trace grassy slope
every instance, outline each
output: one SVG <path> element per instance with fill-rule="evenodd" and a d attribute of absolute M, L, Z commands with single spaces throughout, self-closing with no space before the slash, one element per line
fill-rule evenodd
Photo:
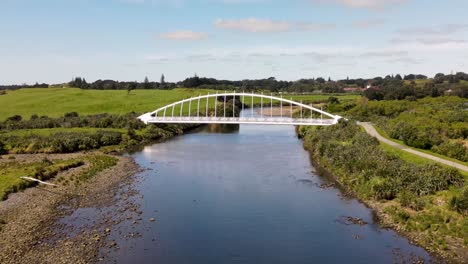
<path fill-rule="evenodd" d="M 20 115 L 27 120 L 32 114 L 43 115 L 47 115 L 51 117 L 57 117 L 62 115 L 67 112 L 77 112 L 84 115 L 103 113 L 121 114 L 131 112 L 135 112 L 142 113 L 154 110 L 165 105 L 200 94 L 215 93 L 215 91 L 211 90 L 179 89 L 169 90 L 138 90 L 132 91 L 128 96 L 127 91 L 121 90 L 84 90 L 73 88 L 45 88 L 43 89 L 22 89 L 14 91 L 10 91 L 5 95 L 0 96 L 0 120 L 4 120 L 8 117 L 15 115 Z M 298 96 L 285 96 L 285 98 L 293 97 L 294 100 L 309 102 L 328 99 L 330 95 L 302 95 Z M 335 96 L 342 100 L 352 100 L 358 97 L 358 95 L 346 95 L 342 96 Z M 206 106 L 206 101 L 201 101 L 201 107 Z M 192 103 L 192 109 L 196 109 L 196 103 Z M 214 100 L 210 100 L 210 107 L 213 106 Z M 179 113 L 179 109 L 177 107 L 174 112 Z M 246 100 L 246 104 L 250 104 L 250 100 Z M 253 103 L 260 103 L 259 99 Z M 266 99 L 265 104 L 270 103 Z"/>

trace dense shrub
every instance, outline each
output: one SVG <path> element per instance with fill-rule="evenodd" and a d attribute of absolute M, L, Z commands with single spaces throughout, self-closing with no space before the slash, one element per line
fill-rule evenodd
<path fill-rule="evenodd" d="M 7 121 L 18 122 L 22 120 L 22 116 L 18 115 L 14 115 L 14 116 L 9 117 L 5 120 Z"/>
<path fill-rule="evenodd" d="M 403 191 L 399 193 L 398 197 L 402 206 L 410 208 L 414 210 L 418 211 L 422 210 L 425 206 L 425 202 L 424 199 L 416 195 L 412 192 L 408 191 Z"/>
<path fill-rule="evenodd" d="M 69 132 L 59 132 L 53 133 L 49 136 L 34 135 L 34 134 L 24 136 L 14 135 L 0 135 L 1 139 L 8 144 L 10 150 L 17 153 L 40 153 L 44 152 L 51 153 L 69 153 L 84 150 L 96 149 L 103 146 L 116 145 L 121 144 L 123 138 L 121 132 L 108 131 L 86 132 L 75 132 L 71 131 Z"/>
<path fill-rule="evenodd" d="M 420 166 L 413 165 L 385 152 L 381 149 L 377 140 L 360 130 L 358 126 L 351 122 L 341 121 L 338 125 L 324 128 L 310 128 L 299 131 L 304 138 L 306 146 L 319 161 L 325 166 L 329 166 L 341 172 L 339 176 L 341 181 L 352 189 L 360 189 L 360 195 L 377 199 L 391 200 L 401 195 L 402 191 L 409 192 L 414 196 L 425 196 L 442 190 L 446 190 L 453 186 L 461 187 L 464 183 L 464 178 L 456 169 L 443 167 L 435 164 Z M 418 204 L 413 204 L 416 209 Z"/>
<path fill-rule="evenodd" d="M 79 116 L 79 114 L 75 112 L 65 113 L 64 117 L 54 118 L 43 116 L 39 117 L 36 115 L 31 116 L 30 120 L 22 120 L 21 116 L 16 115 L 9 118 L 4 122 L 0 122 L 0 129 L 12 130 L 21 129 L 57 128 L 91 127 L 96 128 L 124 128 L 141 129 L 145 127 L 144 123 L 137 119 L 138 114 L 134 113 L 130 113 L 122 115 L 102 114 L 86 116 Z"/>
<path fill-rule="evenodd" d="M 434 98 L 426 98 L 415 101 L 384 101 L 376 102 L 361 100 L 357 104 L 353 109 L 349 110 L 346 116 L 351 116 L 361 121 L 372 121 L 392 138 L 403 141 L 406 145 L 417 148 L 431 150 L 440 154 L 463 161 L 468 161 L 468 149 L 463 143 L 468 137 L 468 113 L 465 109 L 466 100 L 457 97 L 449 96 Z"/>
<path fill-rule="evenodd" d="M 468 151 L 464 144 L 460 141 L 450 142 L 451 141 L 446 141 L 437 146 L 433 146 L 431 150 L 437 153 L 450 157 L 466 162 L 468 162 Z"/>
<path fill-rule="evenodd" d="M 451 199 L 449 204 L 452 209 L 461 213 L 465 215 L 468 215 L 468 188 L 464 188 L 461 193 L 460 195 L 455 196 Z"/>
<path fill-rule="evenodd" d="M 169 137 L 172 133 L 161 128 L 155 125 L 149 125 L 144 131 L 142 136 L 143 138 L 144 139 L 148 141 L 154 141 Z"/>
<path fill-rule="evenodd" d="M 68 153 L 83 150 L 95 149 L 101 146 L 119 145 L 122 140 L 122 134 L 118 132 L 108 131 L 99 131 L 93 134 L 89 133 L 71 132 L 61 132 L 53 134 L 52 139 L 51 146 L 52 152 L 63 153 Z"/>

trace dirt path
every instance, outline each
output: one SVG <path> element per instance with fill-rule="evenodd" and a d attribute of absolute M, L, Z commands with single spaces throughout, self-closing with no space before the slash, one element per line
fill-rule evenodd
<path fill-rule="evenodd" d="M 429 154 L 412 149 L 407 146 L 400 144 L 383 137 L 379 134 L 371 123 L 365 122 L 358 122 L 358 125 L 362 126 L 366 131 L 370 135 L 376 138 L 380 141 L 391 146 L 402 150 L 419 156 L 425 158 L 441 163 L 445 165 L 449 166 L 468 172 L 468 167 L 464 165 L 454 162 L 437 157 Z"/>

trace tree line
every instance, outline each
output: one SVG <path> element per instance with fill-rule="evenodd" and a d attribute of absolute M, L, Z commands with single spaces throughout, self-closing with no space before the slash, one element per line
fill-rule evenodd
<path fill-rule="evenodd" d="M 163 74 L 159 82 L 151 81 L 146 76 L 142 82 L 134 81 L 130 81 L 99 80 L 92 82 L 87 82 L 85 78 L 77 77 L 64 86 L 86 89 L 107 90 L 126 90 L 129 92 L 136 89 L 172 89 L 179 87 L 201 89 L 230 90 L 279 92 L 300 93 L 344 93 L 346 88 L 355 88 L 364 90 L 363 94 L 368 98 L 372 100 L 392 100 L 415 99 L 429 96 L 436 97 L 447 93 L 465 98 L 468 98 L 468 74 L 459 71 L 458 73 L 446 75 L 442 73 L 437 73 L 433 78 L 420 74 L 409 74 L 403 76 L 399 74 L 366 79 L 362 78 L 337 80 L 332 80 L 329 76 L 327 79 L 322 77 L 307 79 L 302 79 L 295 81 L 288 81 L 278 80 L 274 77 L 261 79 L 229 80 L 220 80 L 213 78 L 200 77 L 195 75 L 179 82 L 166 82 Z M 48 84 L 36 84 L 31 86 L 23 85 L 0 86 L 0 89 L 14 89 L 23 88 L 48 87 Z"/>

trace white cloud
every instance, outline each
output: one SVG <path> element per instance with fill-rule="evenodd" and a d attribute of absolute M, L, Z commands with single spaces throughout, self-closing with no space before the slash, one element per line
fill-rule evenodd
<path fill-rule="evenodd" d="M 369 58 L 375 57 L 373 58 L 384 57 L 390 57 L 407 56 L 408 54 L 408 52 L 406 51 L 394 50 L 386 50 L 382 51 L 372 51 L 361 54 L 361 56 L 366 57 L 371 57 Z"/>
<path fill-rule="evenodd" d="M 417 43 L 426 45 L 430 45 L 451 44 L 461 44 L 468 43 L 468 41 L 467 40 L 451 38 L 447 37 L 440 37 L 434 36 L 436 37 L 427 37 L 407 38 L 394 38 L 389 41 L 396 44 L 403 43 Z"/>
<path fill-rule="evenodd" d="M 178 31 L 167 33 L 162 34 L 161 33 L 160 38 L 174 40 L 200 40 L 208 38 L 206 33 L 190 31 L 188 30 L 186 31 Z"/>
<path fill-rule="evenodd" d="M 462 32 L 468 30 L 468 24 L 446 24 L 442 25 L 429 27 L 419 27 L 407 28 L 401 29 L 397 31 L 397 36 L 390 40 L 391 43 L 417 43 L 425 45 L 455 44 L 463 44 L 468 43 L 468 41 L 463 39 L 459 38 Z"/>
<path fill-rule="evenodd" d="M 377 9 L 382 9 L 391 6 L 404 3 L 410 0 L 312 0 L 313 2 L 321 4 L 330 4 L 341 5 L 347 7 L 356 8 Z"/>
<path fill-rule="evenodd" d="M 314 31 L 330 29 L 334 29 L 336 28 L 336 24 L 324 24 L 314 23 L 310 23 L 300 22 L 302 23 L 297 23 L 295 26 L 296 29 L 306 31 Z"/>
<path fill-rule="evenodd" d="M 253 33 L 262 32 L 283 32 L 290 31 L 291 27 L 290 23 L 282 21 L 264 20 L 253 18 L 247 18 L 249 19 L 233 20 L 217 19 L 214 24 L 217 28 L 244 31 Z"/>
<path fill-rule="evenodd" d="M 218 28 L 222 29 L 242 31 L 246 32 L 255 33 L 266 33 L 279 32 L 302 31 L 315 31 L 319 30 L 332 29 L 336 28 L 336 24 L 326 24 L 303 22 L 297 22 L 299 23 L 284 21 L 278 21 L 266 19 L 248 18 L 249 19 L 231 20 L 219 19 L 214 22 L 214 25 Z"/>
<path fill-rule="evenodd" d="M 384 23 L 385 25 L 385 20 L 381 19 L 370 19 L 368 20 L 357 20 L 352 23 L 352 26 L 356 28 L 369 28 L 383 25 Z"/>
<path fill-rule="evenodd" d="M 449 35 L 463 31 L 468 30 L 468 24 L 444 24 L 444 25 L 429 27 L 418 27 L 401 29 L 397 31 L 398 34 L 408 36 L 420 35 L 427 36 L 444 36 Z"/>

